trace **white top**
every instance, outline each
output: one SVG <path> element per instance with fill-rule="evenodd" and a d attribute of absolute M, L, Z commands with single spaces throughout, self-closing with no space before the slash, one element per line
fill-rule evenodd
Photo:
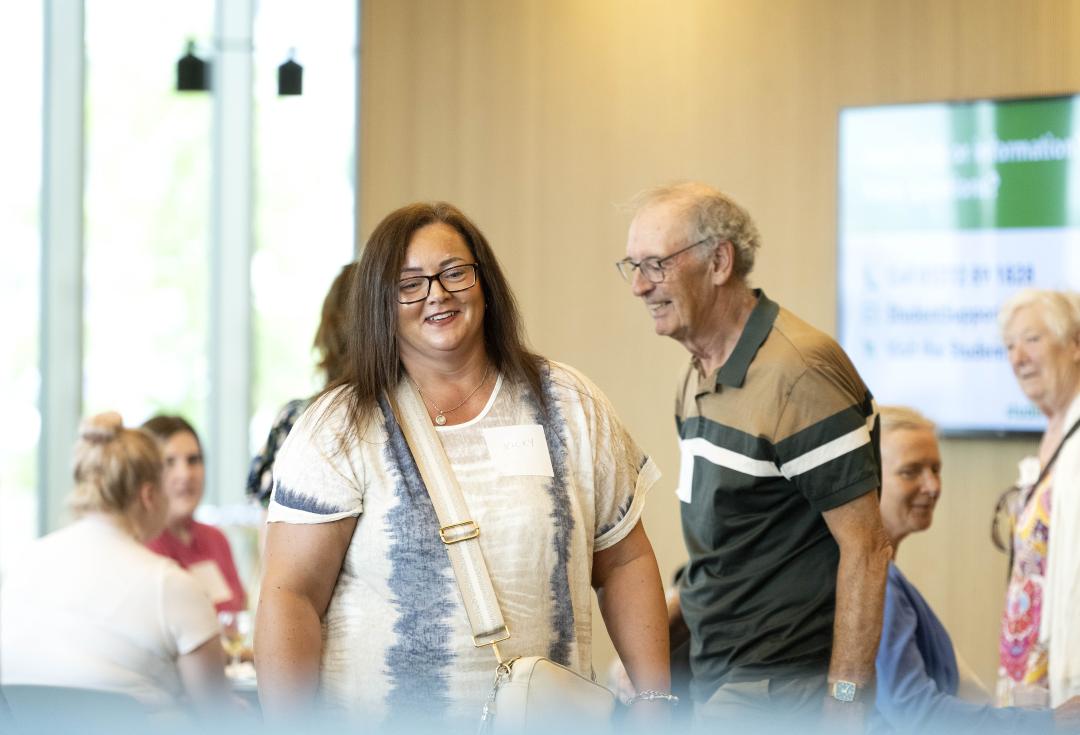
<path fill-rule="evenodd" d="M 324 620 L 320 694 L 328 707 L 363 715 L 367 724 L 416 715 L 432 722 L 477 721 L 492 683 L 496 662 L 490 648 L 475 648 L 457 584 L 439 536 L 437 519 L 403 438 L 385 402 L 378 424 L 344 453 L 336 449 L 344 411 L 326 413 L 330 396 L 312 406 L 293 428 L 276 461 L 269 522 L 319 523 L 360 516 Z M 531 396 L 500 379 L 482 413 L 469 423 L 437 429 L 474 520 L 480 526 L 480 543 L 511 637 L 499 646 L 504 655 L 545 655 L 587 676 L 591 675 L 591 575 L 593 554 L 621 541 L 639 521 L 646 492 L 660 476 L 652 462 L 635 444 L 600 391 L 583 376 L 566 367 L 550 362 L 542 383 L 550 414 L 545 422 Z"/>
<path fill-rule="evenodd" d="M 104 690 L 126 694 L 155 710 L 175 707 L 184 692 L 175 661 L 219 634 L 215 610 L 194 579 L 171 560 L 149 551 L 113 520 L 104 516 L 89 516 L 34 542 L 7 574 L 0 595 L 0 678 L 3 684 L 42 685 Z"/>
<path fill-rule="evenodd" d="M 1051 477 L 1050 517 L 1043 605 L 1039 639 L 1048 649 L 1048 678 L 1051 707 L 1058 707 L 1071 697 L 1080 696 L 1080 540 L 1080 435 L 1074 435 L 1062 447 Z M 1067 411 L 1064 426 L 1066 431 L 1080 419 L 1080 396 L 1076 396 Z"/>

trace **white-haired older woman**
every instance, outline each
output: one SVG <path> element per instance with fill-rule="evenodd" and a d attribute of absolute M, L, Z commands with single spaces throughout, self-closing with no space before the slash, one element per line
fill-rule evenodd
<path fill-rule="evenodd" d="M 1018 494 L 1012 510 L 1012 566 L 1001 632 L 998 701 L 999 705 L 1057 705 L 1080 693 L 1080 625 L 1076 619 L 1080 604 L 1080 437 L 1070 433 L 1080 419 L 1080 299 L 1073 293 L 1025 289 L 1007 301 L 1000 310 L 999 321 L 1012 370 L 1025 394 L 1049 420 L 1036 457 L 1022 460 Z"/>
<path fill-rule="evenodd" d="M 989 698 L 975 679 L 965 676 L 950 636 L 925 599 L 894 563 L 889 565 L 881 640 L 875 664 L 877 683 L 872 733 L 904 732 L 1042 732 L 1053 726 L 1074 727 L 1080 715 L 1080 699 L 1074 700 L 1052 713 L 1011 707 L 996 709 L 986 704 Z M 883 525 L 895 550 L 908 535 L 926 530 L 932 525 L 934 510 L 942 492 L 941 473 L 942 462 L 934 423 L 915 410 L 898 406 L 880 407 L 882 477 L 880 505 Z"/>

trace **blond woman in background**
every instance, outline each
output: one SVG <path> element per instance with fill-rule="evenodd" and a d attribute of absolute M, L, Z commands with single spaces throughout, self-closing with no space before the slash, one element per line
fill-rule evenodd
<path fill-rule="evenodd" d="M 230 702 L 215 610 L 194 579 L 171 560 L 153 553 L 142 544 L 164 530 L 169 506 L 161 487 L 162 458 L 154 438 L 140 430 L 125 428 L 118 413 L 103 413 L 83 422 L 74 451 L 74 488 L 70 502 L 77 521 L 36 541 L 9 570 L 0 595 L 0 673 L 3 685 L 27 685 L 103 691 L 129 696 L 149 712 L 176 711 L 188 702 L 205 711 Z"/>
<path fill-rule="evenodd" d="M 950 636 L 925 599 L 894 563 L 889 564 L 882 634 L 876 661 L 877 684 L 872 734 L 894 732 L 1044 732 L 1054 727 L 1075 729 L 1080 720 L 1080 699 L 1071 701 L 1053 712 L 1007 707 L 998 710 L 988 705 L 989 696 L 956 652 Z M 934 423 L 915 410 L 899 406 L 880 407 L 882 477 L 880 506 L 883 524 L 896 553 L 906 536 L 928 530 L 942 492 L 941 470 L 942 462 Z"/>

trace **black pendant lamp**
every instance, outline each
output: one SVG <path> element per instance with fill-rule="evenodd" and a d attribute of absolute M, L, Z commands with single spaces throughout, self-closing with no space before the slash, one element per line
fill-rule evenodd
<path fill-rule="evenodd" d="M 290 49 L 289 56 L 287 60 L 278 67 L 278 92 L 279 96 L 302 95 L 303 79 L 303 67 L 295 61 L 295 49 Z"/>
<path fill-rule="evenodd" d="M 210 87 L 210 75 L 209 64 L 194 54 L 195 42 L 188 40 L 185 55 L 178 60 L 177 67 L 177 80 L 176 87 L 177 91 L 208 91 Z"/>

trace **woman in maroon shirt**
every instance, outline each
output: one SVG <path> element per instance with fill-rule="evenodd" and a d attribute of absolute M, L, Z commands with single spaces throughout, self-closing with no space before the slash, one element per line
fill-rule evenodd
<path fill-rule="evenodd" d="M 148 547 L 159 554 L 172 558 L 196 577 L 219 612 L 238 612 L 246 609 L 246 595 L 238 575 L 228 541 L 223 533 L 214 527 L 195 521 L 193 515 L 204 493 L 205 475 L 201 443 L 193 427 L 184 419 L 178 416 L 159 415 L 148 420 L 142 427 L 158 440 L 164 459 L 162 485 L 169 502 L 167 528 L 162 534 L 148 543 Z"/>

